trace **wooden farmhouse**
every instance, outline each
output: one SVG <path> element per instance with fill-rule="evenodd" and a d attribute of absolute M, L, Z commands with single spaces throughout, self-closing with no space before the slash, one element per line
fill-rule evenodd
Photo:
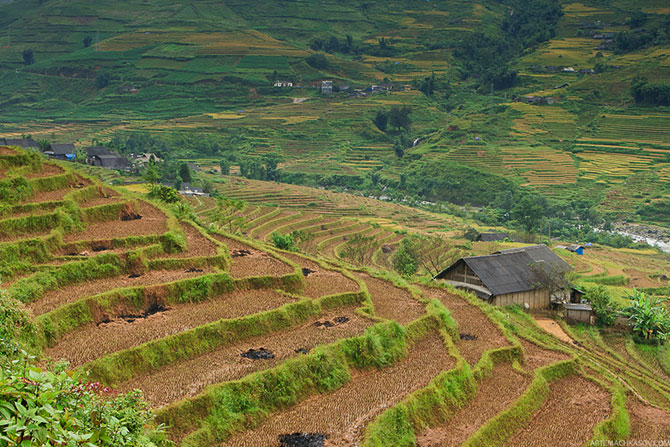
<path fill-rule="evenodd" d="M 571 287 L 563 277 L 571 268 L 568 264 L 556 255 L 545 244 L 525 247 L 498 251 L 490 255 L 462 258 L 433 278 L 443 280 L 448 284 L 472 293 L 494 305 L 510 305 L 517 304 L 530 309 L 547 309 L 554 303 L 578 300 L 580 292 Z"/>

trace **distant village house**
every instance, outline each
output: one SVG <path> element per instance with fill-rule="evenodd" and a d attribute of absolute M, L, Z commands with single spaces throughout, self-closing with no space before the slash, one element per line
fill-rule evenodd
<path fill-rule="evenodd" d="M 58 144 L 50 144 L 46 151 L 43 152 L 51 158 L 71 161 L 76 158 L 76 149 L 75 145 L 71 143 L 66 143 Z"/>
<path fill-rule="evenodd" d="M 11 139 L 4 138 L 6 139 L 0 139 L 0 145 L 25 148 L 38 149 L 40 148 L 39 144 L 31 138 Z"/>

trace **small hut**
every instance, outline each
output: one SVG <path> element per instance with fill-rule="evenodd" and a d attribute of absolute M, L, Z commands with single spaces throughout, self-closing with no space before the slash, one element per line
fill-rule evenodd
<path fill-rule="evenodd" d="M 594 323 L 595 318 L 594 313 L 592 307 L 588 304 L 566 303 L 564 306 L 564 316 L 566 321 L 570 324 L 574 324 L 581 323 L 590 325 Z"/>

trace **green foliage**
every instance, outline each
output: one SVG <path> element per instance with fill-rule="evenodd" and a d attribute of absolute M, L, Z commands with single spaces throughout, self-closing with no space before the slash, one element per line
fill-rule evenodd
<path fill-rule="evenodd" d="M 670 83 L 649 83 L 645 78 L 635 78 L 631 85 L 631 93 L 636 103 L 653 105 L 666 106 L 670 106 Z"/>
<path fill-rule="evenodd" d="M 173 188 L 168 186 L 156 184 L 152 184 L 150 187 L 149 197 L 158 199 L 166 203 L 175 203 L 181 200 L 179 195 L 177 191 Z"/>
<path fill-rule="evenodd" d="M 108 72 L 104 71 L 99 71 L 96 76 L 95 82 L 98 89 L 102 89 L 108 86 L 109 83 L 111 79 L 111 75 Z"/>
<path fill-rule="evenodd" d="M 36 62 L 35 61 L 34 53 L 32 49 L 27 49 L 22 52 L 23 61 L 24 65 L 29 66 L 27 65 L 32 65 Z"/>
<path fill-rule="evenodd" d="M 312 67 L 316 69 L 323 70 L 328 69 L 329 65 L 329 61 L 325 55 L 321 53 L 315 53 L 306 58 L 306 62 Z"/>
<path fill-rule="evenodd" d="M 378 324 L 367 329 L 364 335 L 342 341 L 341 348 L 349 364 L 357 368 L 368 368 L 372 367 L 381 368 L 394 363 L 407 354 L 407 334 L 405 328 L 394 322 L 388 323 Z"/>
<path fill-rule="evenodd" d="M 271 235 L 272 242 L 274 246 L 282 250 L 291 251 L 295 249 L 295 242 L 291 234 L 282 234 L 276 231 L 274 231 Z"/>
<path fill-rule="evenodd" d="M 22 332 L 33 332 L 34 326 L 28 314 L 22 304 L 17 300 L 11 297 L 6 290 L 0 289 L 0 359 L 4 357 L 13 357 L 18 351 L 20 347 L 16 340 Z"/>
<path fill-rule="evenodd" d="M 480 233 L 476 229 L 472 227 L 468 227 L 465 231 L 464 234 L 465 239 L 472 242 L 476 241 L 479 236 Z"/>
<path fill-rule="evenodd" d="M 396 251 L 393 257 L 393 266 L 396 271 L 403 276 L 409 277 L 417 273 L 419 266 L 419 262 L 418 255 L 412 246 L 408 238 L 404 238 L 398 249 Z"/>
<path fill-rule="evenodd" d="M 389 124 L 393 127 L 399 132 L 401 128 L 407 130 L 411 127 L 412 120 L 409 115 L 412 113 L 412 108 L 408 105 L 403 105 L 401 106 L 393 106 L 388 113 L 388 118 Z"/>
<path fill-rule="evenodd" d="M 598 285 L 591 287 L 587 287 L 584 297 L 592 307 L 596 315 L 596 325 L 603 327 L 608 327 L 613 325 L 618 315 L 616 303 L 613 302 L 607 289 L 602 285 Z"/>
<path fill-rule="evenodd" d="M 239 212 L 246 206 L 245 202 L 236 199 L 224 198 L 217 198 L 217 206 L 211 217 L 213 222 L 230 233 L 233 234 L 245 227 L 248 221 L 246 217 L 239 215 Z"/>
<path fill-rule="evenodd" d="M 95 447 L 156 447 L 160 445 L 171 445 L 166 441 L 155 443 L 150 439 L 157 439 L 156 433 L 144 429 L 153 417 L 139 390 L 113 397 L 110 390 L 97 383 L 87 383 L 80 377 L 58 366 L 53 372 L 29 365 L 34 359 L 25 357 L 12 361 L 3 361 L 0 377 L 0 405 L 1 421 L 0 446 L 19 446 L 24 447 L 53 445 Z"/>
<path fill-rule="evenodd" d="M 0 180 L 0 201 L 15 203 L 24 199 L 32 195 L 34 191 L 30 183 L 23 177 L 15 177 L 12 178 Z"/>
<path fill-rule="evenodd" d="M 387 112 L 383 110 L 378 110 L 373 121 L 376 127 L 383 132 L 386 132 L 388 121 L 388 112 Z"/>
<path fill-rule="evenodd" d="M 179 177 L 181 177 L 182 181 L 187 183 L 191 183 L 193 179 L 192 178 L 191 171 L 189 165 L 186 163 L 182 163 L 179 169 Z"/>
<path fill-rule="evenodd" d="M 371 264 L 373 255 L 380 243 L 375 236 L 365 236 L 357 233 L 355 236 L 347 241 L 342 249 L 339 253 L 339 257 L 352 263 L 358 265 L 367 265 Z"/>
<path fill-rule="evenodd" d="M 633 293 L 628 295 L 631 305 L 622 309 L 623 315 L 627 317 L 632 324 L 634 333 L 641 339 L 649 341 L 658 340 L 666 340 L 670 334 L 670 313 L 665 305 L 665 300 L 658 297 L 649 296 L 636 289 Z"/>

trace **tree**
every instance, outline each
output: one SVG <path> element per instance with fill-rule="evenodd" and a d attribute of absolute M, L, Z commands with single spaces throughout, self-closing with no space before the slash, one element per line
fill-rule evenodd
<path fill-rule="evenodd" d="M 111 79 L 111 75 L 108 72 L 104 71 L 99 71 L 96 76 L 96 86 L 98 89 L 102 89 L 106 87 L 109 83 Z"/>
<path fill-rule="evenodd" d="M 373 121 L 377 128 L 383 132 L 386 132 L 389 117 L 387 112 L 382 110 L 378 110 L 375 117 Z"/>
<path fill-rule="evenodd" d="M 160 179 L 161 178 L 155 163 L 149 162 L 146 167 L 145 171 L 143 175 L 144 180 L 148 182 L 153 185 L 153 184 L 157 184 Z"/>
<path fill-rule="evenodd" d="M 230 171 L 230 162 L 226 159 L 221 159 L 219 163 L 220 171 L 221 175 L 229 175 Z"/>
<path fill-rule="evenodd" d="M 409 116 L 412 111 L 411 107 L 407 105 L 400 106 L 393 106 L 390 110 L 388 117 L 390 125 L 398 131 L 402 129 L 408 130 L 411 125 L 411 119 Z"/>
<path fill-rule="evenodd" d="M 399 158 L 402 158 L 404 154 L 404 148 L 400 140 L 396 139 L 393 146 L 394 151 L 395 155 Z"/>
<path fill-rule="evenodd" d="M 476 241 L 479 236 L 480 233 L 476 229 L 472 227 L 468 227 L 464 234 L 465 239 L 466 239 L 473 242 Z"/>
<path fill-rule="evenodd" d="M 22 53 L 24 64 L 25 65 L 31 65 L 35 63 L 34 53 L 32 49 L 27 49 L 22 52 Z"/>
<path fill-rule="evenodd" d="M 83 40 L 83 44 L 84 48 L 87 48 L 91 46 L 93 40 L 91 36 L 86 36 Z"/>
<path fill-rule="evenodd" d="M 403 239 L 400 248 L 407 252 L 404 256 L 417 266 L 415 272 L 420 270 L 420 269 L 431 276 L 435 276 L 462 256 L 462 251 L 455 246 L 454 242 L 443 235 L 428 235 L 414 234 Z"/>
<path fill-rule="evenodd" d="M 432 96 L 434 92 L 436 83 L 435 73 L 433 72 L 431 76 L 424 79 L 421 83 L 419 87 L 419 90 L 425 94 L 427 96 Z"/>
<path fill-rule="evenodd" d="M 174 182 L 174 188 L 179 191 L 180 190 L 182 189 L 183 179 L 180 177 L 182 176 L 177 175 Z"/>
<path fill-rule="evenodd" d="M 274 85 L 277 81 L 278 81 L 279 77 L 277 70 L 274 70 L 272 76 L 272 81 Z"/>
<path fill-rule="evenodd" d="M 405 237 L 402 241 L 399 247 L 394 254 L 392 261 L 394 269 L 400 274 L 408 277 L 413 275 L 418 271 L 419 263 L 417 258 L 417 254 L 409 240 Z"/>
<path fill-rule="evenodd" d="M 182 163 L 179 170 L 179 175 L 185 183 L 191 183 L 192 181 L 192 177 L 191 173 L 190 168 L 187 163 Z"/>
<path fill-rule="evenodd" d="M 247 219 L 243 216 L 238 215 L 238 212 L 245 207 L 245 202 L 236 199 L 224 198 L 217 199 L 217 206 L 213 214 L 213 222 L 217 224 L 220 227 L 224 228 L 231 234 L 235 233 L 246 225 Z"/>
<path fill-rule="evenodd" d="M 608 327 L 613 325 L 617 317 L 617 307 L 612 301 L 609 293 L 603 285 L 598 285 L 591 287 L 587 287 L 584 299 L 590 304 L 596 315 L 596 325 L 603 327 Z"/>
<path fill-rule="evenodd" d="M 329 62 L 325 55 L 320 53 L 316 53 L 309 56 L 306 60 L 307 64 L 316 69 L 322 70 L 329 68 Z"/>
<path fill-rule="evenodd" d="M 372 264 L 372 256 L 381 243 L 373 236 L 364 236 L 358 233 L 356 236 L 346 242 L 342 250 L 340 251 L 339 256 L 351 263 L 360 266 L 366 266 Z"/>
<path fill-rule="evenodd" d="M 511 211 L 511 217 L 529 233 L 538 227 L 540 222 L 546 211 L 546 199 L 537 196 L 525 195 Z"/>

